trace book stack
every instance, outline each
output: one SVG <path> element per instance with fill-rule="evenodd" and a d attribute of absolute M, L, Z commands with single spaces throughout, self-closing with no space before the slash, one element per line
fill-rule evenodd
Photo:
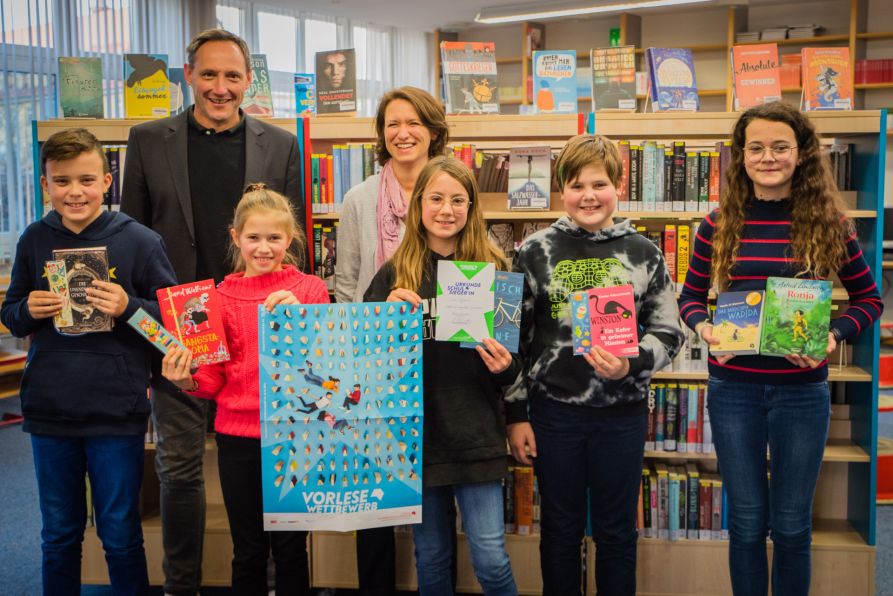
<path fill-rule="evenodd" d="M 697 383 L 657 382 L 650 384 L 647 400 L 648 417 L 645 444 L 645 450 L 684 453 L 713 453 L 712 431 L 707 408 L 707 383 Z"/>
<path fill-rule="evenodd" d="M 781 56 L 780 77 L 781 86 L 783 90 L 799 89 L 801 85 L 801 78 L 802 58 L 800 53 L 786 54 Z"/>
<path fill-rule="evenodd" d="M 784 27 L 769 28 L 761 30 L 760 39 L 762 41 L 773 41 L 787 39 L 789 27 Z"/>
<path fill-rule="evenodd" d="M 530 535 L 540 534 L 540 497 L 537 480 L 533 472 L 533 468 L 526 466 L 511 466 L 503 482 L 505 534 Z"/>
<path fill-rule="evenodd" d="M 809 24 L 805 25 L 796 25 L 789 27 L 788 36 L 791 39 L 805 39 L 814 37 L 820 34 L 824 29 L 824 27 L 816 24 Z"/>
<path fill-rule="evenodd" d="M 759 31 L 747 31 L 736 33 L 735 42 L 738 43 L 754 43 L 760 41 L 760 35 L 761 35 Z"/>
<path fill-rule="evenodd" d="M 638 517 L 638 527 L 644 538 L 667 540 L 728 540 L 727 495 L 720 475 L 701 470 L 693 463 L 678 465 L 657 462 L 643 467 L 640 494 L 641 508 Z"/>

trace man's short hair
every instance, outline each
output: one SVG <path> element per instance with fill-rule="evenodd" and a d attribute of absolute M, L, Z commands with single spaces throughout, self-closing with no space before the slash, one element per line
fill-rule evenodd
<path fill-rule="evenodd" d="M 195 36 L 190 42 L 186 50 L 188 63 L 190 68 L 194 68 L 196 54 L 199 48 L 206 43 L 212 41 L 225 41 L 234 43 L 238 46 L 245 59 L 246 73 L 251 73 L 251 68 L 250 51 L 246 42 L 239 36 L 224 29 L 218 28 L 214 28 L 203 31 Z"/>

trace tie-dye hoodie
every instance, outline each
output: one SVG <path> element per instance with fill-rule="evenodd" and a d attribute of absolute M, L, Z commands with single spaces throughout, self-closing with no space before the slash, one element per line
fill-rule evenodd
<path fill-rule="evenodd" d="M 525 275 L 521 338 L 521 354 L 525 371 L 506 396 L 506 415 L 508 424 L 527 420 L 527 399 L 551 399 L 563 403 L 589 407 L 606 416 L 633 415 L 644 411 L 644 400 L 652 375 L 669 364 L 683 343 L 674 288 L 661 252 L 651 241 L 639 234 L 628 220 L 617 219 L 611 227 L 592 233 L 579 227 L 566 215 L 547 228 L 528 237 L 515 258 L 513 269 Z M 639 336 L 639 356 L 630 359 L 630 372 L 624 379 L 612 381 L 599 377 L 583 357 L 573 355 L 568 294 L 598 286 L 633 285 Z"/>

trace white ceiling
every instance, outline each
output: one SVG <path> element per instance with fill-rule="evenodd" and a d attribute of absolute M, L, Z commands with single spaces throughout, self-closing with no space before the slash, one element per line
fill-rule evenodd
<path fill-rule="evenodd" d="M 268 5 L 290 8 L 327 15 L 347 17 L 376 24 L 432 31 L 437 28 L 466 27 L 472 24 L 477 13 L 483 6 L 492 7 L 507 5 L 535 4 L 545 7 L 570 4 L 591 5 L 599 3 L 615 3 L 621 0 L 588 0 L 551 2 L 547 0 L 541 2 L 501 0 L 256 0 L 256 5 Z M 799 0 L 712 0 L 711 5 L 746 4 L 785 4 Z M 658 10 L 704 10 L 705 4 L 662 9 Z"/>

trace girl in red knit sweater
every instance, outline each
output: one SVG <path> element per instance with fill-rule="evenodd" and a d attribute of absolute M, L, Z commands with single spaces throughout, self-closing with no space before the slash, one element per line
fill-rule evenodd
<path fill-rule="evenodd" d="M 218 287 L 231 358 L 228 362 L 205 366 L 191 373 L 191 352 L 174 349 L 163 360 L 162 374 L 180 388 L 200 398 L 213 399 L 218 403 L 215 425 L 221 486 L 233 539 L 232 586 L 234 595 L 267 595 L 267 560 L 271 549 L 275 563 L 276 592 L 280 594 L 309 594 L 309 583 L 305 532 L 265 532 L 263 528 L 262 503 L 257 307 L 261 304 L 270 311 L 276 304 L 329 303 L 326 284 L 319 278 L 301 273 L 296 267 L 303 252 L 305 239 L 287 199 L 261 184 L 251 184 L 237 206 L 231 230 L 234 271 Z"/>

